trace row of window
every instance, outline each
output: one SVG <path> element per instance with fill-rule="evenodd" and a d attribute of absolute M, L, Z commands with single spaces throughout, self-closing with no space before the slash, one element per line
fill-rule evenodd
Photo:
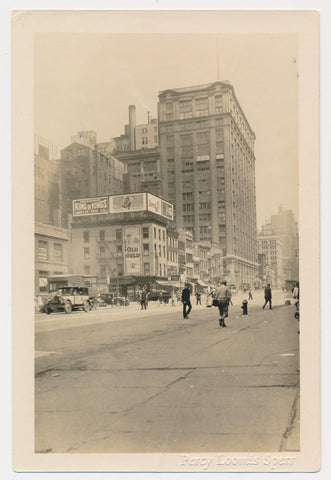
<path fill-rule="evenodd" d="M 176 127 L 179 126 L 179 130 L 182 131 L 189 131 L 195 129 L 209 128 L 211 124 L 209 120 L 199 120 L 201 121 L 191 122 L 184 122 L 176 125 Z M 171 125 L 166 125 L 162 126 L 162 132 L 166 133 L 167 132 L 172 132 L 176 129 L 174 124 L 169 124 Z M 213 120 L 213 125 L 217 126 L 221 126 L 224 125 L 223 118 L 216 118 L 214 119 Z"/>
<path fill-rule="evenodd" d="M 157 232 L 159 240 L 161 240 L 165 241 L 165 230 L 161 231 L 161 229 L 156 229 L 154 226 L 154 239 L 158 238 L 157 237 Z M 83 239 L 84 243 L 88 243 L 90 240 L 90 232 L 88 231 L 84 231 L 83 234 Z M 142 234 L 144 239 L 150 238 L 149 237 L 149 227 L 143 227 L 142 230 Z M 122 240 L 122 229 L 116 229 L 115 234 L 116 240 Z M 105 241 L 105 231 L 100 229 L 99 234 L 99 241 Z"/>
<path fill-rule="evenodd" d="M 148 143 L 148 137 L 142 137 L 142 143 L 143 145 L 147 145 Z M 154 143 L 158 143 L 158 137 L 156 136 L 154 136 Z"/>
<path fill-rule="evenodd" d="M 63 262 L 63 244 L 55 242 L 51 242 L 44 240 L 38 240 L 38 260 L 41 262 L 48 261 L 59 262 Z"/>

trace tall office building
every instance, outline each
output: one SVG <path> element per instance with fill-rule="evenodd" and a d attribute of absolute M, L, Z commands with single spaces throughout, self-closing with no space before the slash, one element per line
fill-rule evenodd
<path fill-rule="evenodd" d="M 292 210 L 284 210 L 281 205 L 277 214 L 271 216 L 270 224 L 273 231 L 276 234 L 281 238 L 282 244 L 283 277 L 284 280 L 288 280 L 297 281 L 299 278 L 299 246 L 298 225 L 295 220 L 295 216 Z"/>
<path fill-rule="evenodd" d="M 255 167 L 254 146 L 255 136 L 236 97 L 233 87 L 227 82 L 217 82 L 198 86 L 166 90 L 159 93 L 158 115 L 159 119 L 159 135 L 161 162 L 161 193 L 175 205 L 175 211 L 177 227 L 192 231 L 195 241 L 204 241 L 220 244 L 224 250 L 223 275 L 232 283 L 254 283 L 257 278 L 256 206 L 255 187 Z"/>

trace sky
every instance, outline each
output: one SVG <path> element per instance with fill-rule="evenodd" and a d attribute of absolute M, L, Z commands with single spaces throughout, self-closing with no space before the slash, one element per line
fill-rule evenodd
<path fill-rule="evenodd" d="M 229 34 L 223 35 L 187 34 L 38 34 L 35 39 L 34 58 L 34 110 L 35 132 L 45 138 L 60 150 L 70 144 L 70 137 L 80 130 L 96 130 L 98 142 L 107 141 L 112 137 L 121 135 L 128 120 L 128 105 L 136 105 L 137 124 L 147 122 L 147 110 L 153 118 L 157 117 L 158 92 L 162 90 L 204 84 L 219 80 L 228 80 L 233 86 L 238 100 L 255 134 L 257 221 L 258 229 L 273 214 L 277 213 L 280 206 L 293 211 L 298 220 L 298 97 L 298 40 L 295 34 Z"/>

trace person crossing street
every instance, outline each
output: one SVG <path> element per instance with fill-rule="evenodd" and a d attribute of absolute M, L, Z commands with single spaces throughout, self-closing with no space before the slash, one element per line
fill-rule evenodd
<path fill-rule="evenodd" d="M 216 293 L 216 298 L 218 302 L 218 307 L 220 315 L 219 324 L 222 327 L 227 327 L 227 326 L 224 321 L 225 318 L 228 317 L 228 307 L 231 300 L 231 291 L 227 286 L 227 282 L 222 280 L 221 285 L 221 286 L 217 288 Z"/>
<path fill-rule="evenodd" d="M 189 286 L 191 285 L 187 284 L 186 283 L 185 287 L 182 292 L 183 313 L 183 318 L 185 319 L 189 318 L 188 316 L 191 311 L 192 307 L 190 299 L 190 294 L 191 294 Z"/>
<path fill-rule="evenodd" d="M 270 283 L 268 283 L 266 289 L 265 287 L 264 294 L 265 302 L 262 308 L 264 309 L 269 302 L 269 308 L 272 309 L 272 294 L 270 286 Z"/>

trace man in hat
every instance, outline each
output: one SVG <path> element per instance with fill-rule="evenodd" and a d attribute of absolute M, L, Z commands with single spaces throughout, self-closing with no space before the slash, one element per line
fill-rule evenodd
<path fill-rule="evenodd" d="M 262 308 L 264 309 L 266 306 L 268 302 L 269 304 L 269 308 L 272 309 L 272 305 L 271 301 L 272 297 L 272 291 L 271 293 L 270 283 L 268 283 L 266 289 L 265 287 L 264 294 L 265 302 Z"/>
<path fill-rule="evenodd" d="M 225 318 L 228 317 L 228 307 L 231 300 L 231 290 L 227 287 L 227 283 L 224 279 L 224 281 L 222 281 L 220 286 L 217 288 L 216 293 L 216 298 L 218 302 L 218 306 L 220 315 L 219 324 L 222 327 L 227 327 L 227 326 L 224 321 Z"/>
<path fill-rule="evenodd" d="M 189 286 L 191 285 L 187 284 L 186 283 L 185 287 L 182 292 L 183 313 L 183 317 L 184 319 L 189 318 L 188 316 L 191 311 L 192 307 L 190 299 L 190 294 L 191 294 Z"/>

